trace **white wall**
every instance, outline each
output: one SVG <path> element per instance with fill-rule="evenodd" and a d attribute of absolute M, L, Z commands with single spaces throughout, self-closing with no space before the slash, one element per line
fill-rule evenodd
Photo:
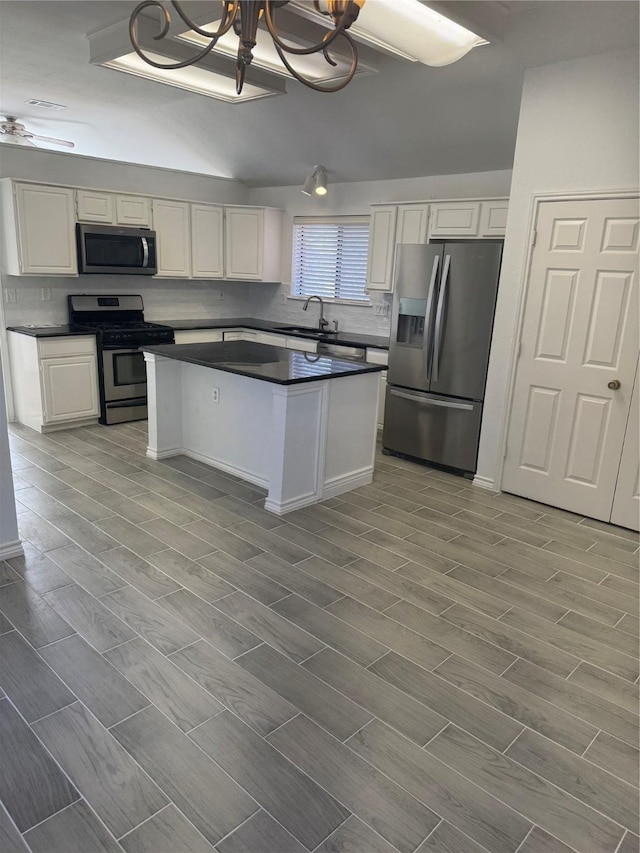
<path fill-rule="evenodd" d="M 8 439 L 3 378 L 0 359 L 0 560 L 21 554 L 22 550 L 19 539 L 17 524 L 11 464 Z"/>
<path fill-rule="evenodd" d="M 369 215 L 370 204 L 475 197 L 508 197 L 511 179 L 511 171 L 485 172 L 379 181 L 332 184 L 329 173 L 329 190 L 325 198 L 304 196 L 301 191 L 303 175 L 299 186 L 256 188 L 249 191 L 249 203 L 285 209 L 283 235 L 283 283 L 281 288 L 253 286 L 253 308 L 262 318 L 315 325 L 317 306 L 311 319 L 302 314 L 300 301 L 288 299 L 291 287 L 292 228 L 294 216 Z M 342 327 L 352 331 L 389 336 L 389 318 L 375 314 L 375 305 L 380 302 L 389 302 L 391 298 L 379 293 L 371 293 L 372 306 L 329 305 L 326 312 L 329 320 L 338 319 Z"/>
<path fill-rule="evenodd" d="M 524 270 L 530 251 L 531 218 L 534 194 L 637 189 L 639 185 L 638 102 L 638 53 L 631 51 L 606 54 L 530 69 L 525 76 L 512 180 L 508 221 L 489 369 L 477 475 L 487 483 L 500 484 L 509 392 L 512 370 L 512 357 L 517 334 Z"/>

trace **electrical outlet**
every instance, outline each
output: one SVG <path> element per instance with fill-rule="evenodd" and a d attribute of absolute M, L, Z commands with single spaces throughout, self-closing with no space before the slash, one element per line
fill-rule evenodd
<path fill-rule="evenodd" d="M 41 301 L 46 302 L 51 302 L 52 300 L 51 287 L 40 287 L 41 297 Z"/>
<path fill-rule="evenodd" d="M 225 296 L 224 290 L 220 290 L 219 293 L 219 298 L 220 300 L 224 300 Z"/>
<path fill-rule="evenodd" d="M 211 388 L 212 394 L 212 402 L 216 404 L 220 403 L 220 389 L 216 387 Z"/>
<path fill-rule="evenodd" d="M 5 302 L 8 304 L 13 304 L 17 303 L 17 293 L 16 289 L 5 289 Z"/>

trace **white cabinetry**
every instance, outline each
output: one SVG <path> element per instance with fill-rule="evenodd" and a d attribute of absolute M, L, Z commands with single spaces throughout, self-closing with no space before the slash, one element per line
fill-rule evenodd
<path fill-rule="evenodd" d="M 380 374 L 378 409 L 377 423 L 379 429 L 383 428 L 387 380 L 387 371 L 382 371 Z M 388 351 L 368 348 L 366 352 L 366 361 L 375 364 L 388 365 Z"/>
<path fill-rule="evenodd" d="M 429 204 L 406 204 L 402 205 L 372 207 L 369 244 L 367 290 L 393 291 L 395 248 L 397 244 L 417 243 L 427 243 L 429 215 Z"/>
<path fill-rule="evenodd" d="M 73 190 L 64 188 L 18 183 L 5 178 L 2 182 L 2 217 L 5 240 L 6 264 L 7 273 L 11 275 L 77 275 L 77 257 L 74 228 L 75 216 Z"/>
<path fill-rule="evenodd" d="M 225 212 L 225 278 L 233 280 L 281 281 L 281 243 L 282 211 L 268 208 L 234 207 L 226 207 Z"/>
<path fill-rule="evenodd" d="M 175 331 L 174 336 L 174 344 L 199 343 L 219 342 L 223 340 L 223 333 L 221 330 L 207 329 L 201 329 L 197 330 L 189 330 Z"/>
<path fill-rule="evenodd" d="M 151 220 L 150 207 L 150 200 L 145 197 L 109 193 L 83 189 L 78 189 L 76 193 L 76 203 L 77 221 L 82 222 L 91 222 L 109 224 L 127 225 L 133 227 L 150 227 Z"/>
<path fill-rule="evenodd" d="M 273 333 L 258 332 L 257 335 L 256 341 L 263 344 L 282 347 L 287 345 L 285 336 Z"/>
<path fill-rule="evenodd" d="M 431 205 L 429 238 L 439 238 L 458 237 L 479 238 L 501 237 L 505 235 L 508 206 L 508 200 L 504 199 L 483 201 L 473 201 L 439 202 Z"/>
<path fill-rule="evenodd" d="M 153 222 L 157 237 L 156 243 L 157 249 L 157 273 L 158 277 L 181 278 L 188 278 L 191 274 L 191 252 L 189 203 L 154 199 L 153 204 Z"/>
<path fill-rule="evenodd" d="M 315 353 L 317 352 L 317 341 L 308 339 L 292 337 L 284 338 L 280 346 L 286 346 L 286 348 L 293 349 L 306 352 Z"/>
<path fill-rule="evenodd" d="M 40 432 L 96 420 L 100 412 L 98 388 L 96 345 L 95 336 L 79 336 L 40 338 L 10 332 L 8 336 L 17 419 L 22 423 Z"/>
<path fill-rule="evenodd" d="M 223 341 L 256 341 L 258 335 L 257 331 L 244 329 L 236 329 L 232 330 L 225 330 L 223 333 Z"/>
<path fill-rule="evenodd" d="M 199 204 L 191 204 L 191 273 L 193 278 L 220 279 L 224 277 L 224 209 L 218 206 Z"/>

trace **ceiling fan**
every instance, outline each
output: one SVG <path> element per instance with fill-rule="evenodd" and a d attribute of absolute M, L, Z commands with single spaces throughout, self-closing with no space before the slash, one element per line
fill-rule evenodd
<path fill-rule="evenodd" d="M 18 122 L 16 116 L 6 116 L 4 121 L 0 122 L 0 141 L 8 141 L 27 146 L 37 147 L 32 140 L 36 140 L 72 148 L 76 146 L 74 142 L 35 134 L 27 130 L 24 125 Z"/>

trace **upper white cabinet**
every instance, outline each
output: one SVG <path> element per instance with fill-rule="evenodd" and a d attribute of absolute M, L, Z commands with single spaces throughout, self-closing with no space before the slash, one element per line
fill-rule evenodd
<path fill-rule="evenodd" d="M 193 278 L 220 279 L 224 277 L 224 209 L 218 206 L 198 204 L 191 204 L 191 274 Z"/>
<path fill-rule="evenodd" d="M 440 238 L 459 237 L 478 238 L 501 237 L 505 235 L 508 206 L 508 200 L 504 199 L 480 201 L 440 202 L 431 205 L 429 239 Z"/>
<path fill-rule="evenodd" d="M 76 203 L 77 221 L 82 222 L 89 222 L 124 225 L 135 227 L 151 227 L 151 210 L 150 199 L 145 197 L 121 194 L 116 194 L 82 189 L 78 189 L 76 193 Z"/>
<path fill-rule="evenodd" d="M 482 202 L 481 208 L 479 232 L 481 237 L 501 237 L 505 235 L 506 231 L 508 208 L 508 199 L 498 200 Z"/>
<path fill-rule="evenodd" d="M 7 179 L 2 182 L 2 217 L 5 240 L 6 270 L 11 275 L 77 275 L 77 255 L 74 228 L 75 221 L 74 194 L 72 189 L 14 182 Z"/>
<path fill-rule="evenodd" d="M 373 207 L 371 212 L 368 263 L 367 290 L 393 291 L 395 248 L 398 244 L 427 243 L 429 216 L 429 204 L 421 203 Z"/>
<path fill-rule="evenodd" d="M 276 281 L 281 280 L 281 241 L 282 211 L 268 208 L 234 207 L 226 207 L 225 212 L 225 278 L 241 280 Z"/>
<path fill-rule="evenodd" d="M 116 224 L 142 228 L 151 226 L 151 202 L 150 198 L 125 195 L 115 195 L 116 215 Z"/>
<path fill-rule="evenodd" d="M 189 203 L 153 199 L 153 222 L 156 233 L 157 268 L 159 277 L 180 278 L 189 278 L 191 274 L 191 258 L 190 207 Z"/>

